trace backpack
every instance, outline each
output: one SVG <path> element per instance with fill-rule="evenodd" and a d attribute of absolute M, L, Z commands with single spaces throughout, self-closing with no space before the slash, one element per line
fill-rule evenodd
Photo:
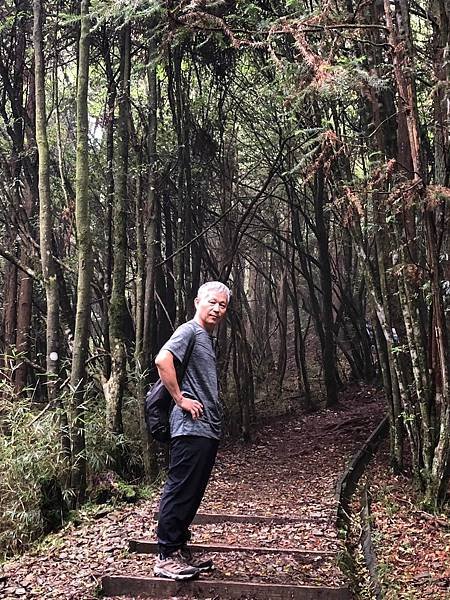
<path fill-rule="evenodd" d="M 170 441 L 170 413 L 173 406 L 174 402 L 170 394 L 163 384 L 160 378 L 151 387 L 145 397 L 144 405 L 145 419 L 148 432 L 158 442 L 166 443 Z M 181 384 L 189 362 L 195 342 L 195 333 L 189 342 L 183 362 L 176 365 L 177 380 Z"/>

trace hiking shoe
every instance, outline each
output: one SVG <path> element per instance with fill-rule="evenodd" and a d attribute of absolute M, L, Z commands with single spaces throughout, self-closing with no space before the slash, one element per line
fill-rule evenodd
<path fill-rule="evenodd" d="M 187 563 L 183 557 L 180 550 L 179 550 L 166 557 L 158 556 L 157 560 L 154 567 L 154 576 L 163 577 L 175 580 L 187 580 L 197 578 L 200 570 Z"/>
<path fill-rule="evenodd" d="M 214 567 L 212 558 L 202 553 L 193 553 L 189 547 L 185 546 L 181 548 L 180 552 L 185 562 L 189 565 L 195 568 L 200 572 L 204 572 L 212 570 Z"/>

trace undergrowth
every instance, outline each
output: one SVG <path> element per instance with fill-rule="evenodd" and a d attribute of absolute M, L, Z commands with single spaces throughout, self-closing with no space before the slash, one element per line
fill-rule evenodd
<path fill-rule="evenodd" d="M 74 519 L 74 513 L 69 511 L 71 492 L 68 485 L 69 464 L 61 448 L 60 409 L 33 402 L 31 392 L 27 395 L 26 390 L 19 398 L 14 389 L 12 374 L 3 367 L 0 376 L 0 560 L 26 549 L 34 542 L 43 538 L 46 534 L 59 528 L 69 519 Z M 122 436 L 113 436 L 106 431 L 104 402 L 103 398 L 93 395 L 92 389 L 86 401 L 85 423 L 86 427 L 86 455 L 88 467 L 88 498 L 94 505 L 104 502 L 115 503 L 120 501 L 133 502 L 148 493 L 136 485 L 142 474 L 142 464 L 137 399 L 126 397 L 123 408 L 125 432 Z M 118 477 L 115 461 L 118 455 L 127 457 Z"/>
<path fill-rule="evenodd" d="M 66 469 L 66 464 L 60 449 L 59 436 L 54 413 L 46 413 L 38 418 L 30 409 L 30 402 L 24 399 L 15 399 L 13 403 L 2 395 L 0 408 L 1 418 L 0 443 L 0 470 L 2 474 L 0 481 L 0 555 L 5 555 L 20 550 L 45 532 L 45 518 L 44 509 L 45 505 L 44 490 L 51 488 L 52 482 L 56 490 Z"/>

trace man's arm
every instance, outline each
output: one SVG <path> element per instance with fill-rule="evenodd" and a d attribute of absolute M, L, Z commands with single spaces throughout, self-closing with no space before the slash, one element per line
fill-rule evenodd
<path fill-rule="evenodd" d="M 194 420 L 200 418 L 203 413 L 203 405 L 197 400 L 186 398 L 181 391 L 177 379 L 173 356 L 171 352 L 167 350 L 161 350 L 156 357 L 155 364 L 158 370 L 159 376 L 163 384 L 169 392 L 176 403 L 179 407 L 188 412 L 189 412 Z"/>

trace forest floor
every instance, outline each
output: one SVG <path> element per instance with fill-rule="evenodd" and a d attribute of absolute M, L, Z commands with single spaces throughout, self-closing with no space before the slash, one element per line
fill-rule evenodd
<path fill-rule="evenodd" d="M 367 386 L 363 388 L 350 388 L 341 396 L 338 408 L 311 414 L 301 414 L 282 417 L 258 428 L 251 443 L 224 443 L 219 453 L 214 474 L 201 507 L 201 512 L 273 516 L 296 517 L 297 523 L 225 523 L 193 524 L 193 543 L 215 543 L 269 548 L 267 554 L 247 555 L 217 552 L 214 557 L 216 567 L 212 575 L 202 574 L 202 578 L 210 576 L 214 579 L 309 585 L 345 585 L 346 581 L 334 558 L 327 558 L 326 553 L 343 550 L 335 527 L 336 502 L 335 493 L 336 483 L 351 458 L 382 418 L 384 406 L 380 391 Z M 22 556 L 9 561 L 0 568 L 0 597 L 5 599 L 22 598 L 93 600 L 99 596 L 99 586 L 102 575 L 124 574 L 145 576 L 152 574 L 155 555 L 139 555 L 128 552 L 128 539 L 155 540 L 154 512 L 157 508 L 157 498 L 132 505 L 102 506 L 98 514 L 87 513 L 76 526 L 73 522 Z M 271 548 L 301 549 L 325 552 L 323 556 L 307 562 L 288 554 L 269 554 Z M 400 598 L 449 598 L 444 595 L 411 595 Z M 383 548 L 389 560 L 389 526 Z M 410 554 L 408 566 L 412 570 L 416 561 Z M 401 510 L 410 507 L 406 500 L 401 505 Z M 449 539 L 440 550 L 448 550 Z M 423 568 L 419 581 L 424 582 Z M 442 554 L 442 571 L 446 557 Z M 428 566 L 427 577 L 432 574 Z"/>
<path fill-rule="evenodd" d="M 371 526 L 377 560 L 377 571 L 385 600 L 450 600 L 450 506 L 446 513 L 432 515 L 422 510 L 420 495 L 413 485 L 410 478 L 402 475 L 394 476 L 389 467 L 389 447 L 386 441 L 367 470 L 366 479 L 370 495 Z"/>

